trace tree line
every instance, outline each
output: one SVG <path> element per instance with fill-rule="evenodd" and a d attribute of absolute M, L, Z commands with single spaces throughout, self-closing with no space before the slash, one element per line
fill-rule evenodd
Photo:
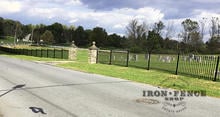
<path fill-rule="evenodd" d="M 188 53 L 214 54 L 219 54 L 220 52 L 220 22 L 218 18 L 214 17 L 209 20 L 205 18 L 204 18 L 198 22 L 190 19 L 185 19 L 185 20 L 181 22 L 182 30 L 182 31 L 178 33 L 177 38 L 178 39 L 172 39 L 175 38 L 174 33 L 177 33 L 173 24 L 173 22 L 169 22 L 165 27 L 165 24 L 161 21 L 157 22 L 150 26 L 148 25 L 144 22 L 140 22 L 136 19 L 131 20 L 127 26 L 126 28 L 127 34 L 127 47 L 128 47 L 133 51 L 137 52 L 146 51 L 150 53 L 175 53 L 179 52 Z M 205 31 L 205 27 L 207 30 L 207 26 L 208 28 L 210 37 L 209 38 L 207 42 L 204 42 Z"/>
<path fill-rule="evenodd" d="M 27 34 L 32 34 L 31 40 L 37 44 L 42 41 L 46 44 L 70 44 L 73 40 L 77 46 L 82 47 L 87 47 L 91 45 L 92 41 L 95 41 L 97 46 L 100 48 L 107 48 L 128 49 L 132 52 L 139 52 L 162 53 L 175 53 L 179 52 L 196 53 L 209 53 L 213 54 L 220 53 L 220 24 L 218 18 L 211 18 L 210 22 L 205 18 L 198 22 L 190 19 L 186 19 L 181 23 L 182 31 L 178 33 L 178 36 L 174 36 L 175 28 L 173 22 L 169 22 L 166 26 L 162 21 L 156 22 L 150 26 L 144 22 L 141 22 L 136 19 L 131 20 L 126 27 L 126 36 L 121 36 L 117 34 L 108 34 L 104 28 L 100 27 L 96 27 L 92 29 L 85 29 L 81 26 L 76 27 L 74 26 L 68 26 L 61 24 L 57 22 L 50 25 L 39 24 L 35 25 L 30 24 L 26 25 L 23 24 L 18 21 L 16 21 L 9 19 L 5 19 L 0 17 L 0 36 L 15 36 L 19 39 L 23 39 Z M 209 23 L 209 31 L 210 37 L 208 41 L 206 42 L 203 41 L 205 33 L 205 29 Z M 174 39 L 176 37 L 179 39 Z"/>
<path fill-rule="evenodd" d="M 77 46 L 82 47 L 86 47 L 91 46 L 92 42 L 95 41 L 98 47 L 105 48 L 124 48 L 123 40 L 125 40 L 125 36 L 121 36 L 114 33 L 115 34 L 108 34 L 104 28 L 100 27 L 96 27 L 92 29 L 84 29 L 84 27 L 80 26 L 77 27 L 73 26 L 68 26 L 61 24 L 57 22 L 50 25 L 39 24 L 35 25 L 30 24 L 26 25 L 23 24 L 18 21 L 16 21 L 9 19 L 4 19 L 0 17 L 0 35 L 1 37 L 10 36 L 15 36 L 15 32 L 16 34 L 16 38 L 20 39 L 20 40 L 24 38 L 24 37 L 29 34 L 34 37 L 30 37 L 32 42 L 33 41 L 36 45 L 42 41 L 47 44 L 58 44 L 56 45 L 65 44 L 70 44 L 73 40 Z"/>

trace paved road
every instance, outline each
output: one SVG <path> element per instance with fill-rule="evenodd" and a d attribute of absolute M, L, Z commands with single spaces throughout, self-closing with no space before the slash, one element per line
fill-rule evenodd
<path fill-rule="evenodd" d="M 163 102 L 165 97 L 151 97 L 152 101 L 157 104 L 149 104 L 137 102 L 138 99 L 147 99 L 142 97 L 142 90 L 159 90 L 159 88 L 148 85 L 115 78 L 92 74 L 69 70 L 48 65 L 0 56 L 0 94 L 4 93 L 8 89 L 18 84 L 27 84 L 23 89 L 13 91 L 1 97 L 0 98 L 0 110 L 4 117 L 177 117 L 219 117 L 220 115 L 220 99 L 207 97 L 192 97 L 184 99 L 186 103 L 184 107 L 183 111 L 174 113 L 165 111 Z M 34 113 L 29 107 L 37 107 L 38 113 Z M 179 109 L 183 107 L 179 105 L 178 109 L 167 106 L 166 107 L 171 110 Z M 42 108 L 45 114 L 40 113 L 38 108 Z"/>

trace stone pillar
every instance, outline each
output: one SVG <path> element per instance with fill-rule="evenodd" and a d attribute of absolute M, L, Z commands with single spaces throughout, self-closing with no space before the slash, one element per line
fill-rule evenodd
<path fill-rule="evenodd" d="M 89 53 L 88 62 L 91 64 L 95 64 L 97 61 L 96 62 L 97 58 L 97 53 L 98 49 L 95 44 L 95 42 L 91 43 L 94 44 L 90 47 L 89 48 Z"/>
<path fill-rule="evenodd" d="M 74 43 L 74 41 L 72 41 L 72 44 L 70 48 L 69 49 L 69 55 L 68 59 L 71 60 L 76 60 L 77 58 L 76 59 L 77 53 L 77 47 Z"/>

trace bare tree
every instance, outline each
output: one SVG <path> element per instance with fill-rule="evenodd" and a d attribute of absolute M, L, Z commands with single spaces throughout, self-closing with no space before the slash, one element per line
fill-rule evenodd
<path fill-rule="evenodd" d="M 205 31 L 205 27 L 207 20 L 207 18 L 201 18 L 203 19 L 199 21 L 200 27 L 200 37 L 202 41 L 204 38 Z"/>
<path fill-rule="evenodd" d="M 141 40 L 142 38 L 147 32 L 148 31 L 147 26 L 144 22 L 141 24 L 140 25 L 137 19 L 132 19 L 134 20 L 131 20 L 126 28 L 126 32 L 129 39 L 136 40 Z"/>
<path fill-rule="evenodd" d="M 220 27 L 219 18 L 217 17 L 212 17 L 211 22 L 210 30 L 209 31 L 211 38 L 216 37 L 214 36 L 219 36 L 220 31 Z"/>
<path fill-rule="evenodd" d="M 192 40 L 193 42 L 192 34 L 194 34 L 198 32 L 199 30 L 199 26 L 197 22 L 195 21 L 190 20 L 192 19 L 187 19 L 183 21 L 182 24 L 184 30 L 183 33 L 183 42 L 187 44 L 191 44 Z"/>
<path fill-rule="evenodd" d="M 174 25 L 173 26 L 174 22 L 173 21 L 169 21 L 166 27 L 165 39 L 166 38 L 171 38 L 173 34 L 174 32 L 175 34 Z"/>
<path fill-rule="evenodd" d="M 162 31 L 165 27 L 164 23 L 161 21 L 157 22 L 156 22 L 153 27 L 153 29 L 155 32 L 156 33 L 161 35 Z"/>
<path fill-rule="evenodd" d="M 148 29 L 146 24 L 143 22 L 144 23 L 139 23 L 137 19 L 134 19 L 130 21 L 126 28 L 126 31 L 128 39 L 127 43 L 129 47 L 131 50 L 131 51 L 135 52 L 139 52 L 146 49 L 146 45 Z"/>

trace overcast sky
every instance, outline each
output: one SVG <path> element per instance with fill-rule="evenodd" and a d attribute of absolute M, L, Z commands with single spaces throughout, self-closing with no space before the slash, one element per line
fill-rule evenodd
<path fill-rule="evenodd" d="M 0 0 L 0 16 L 4 18 L 8 18 L 12 19 L 17 20 L 24 24 L 37 24 L 42 23 L 47 25 L 56 22 L 62 23 L 62 24 L 78 26 L 80 25 L 86 28 L 93 28 L 99 26 L 105 28 L 108 33 L 112 33 L 125 34 L 125 28 L 129 21 L 135 18 L 141 21 L 145 21 L 149 26 L 155 22 L 162 20 L 166 26 L 168 22 L 174 22 L 176 30 L 181 31 L 181 26 L 180 24 L 184 19 L 189 18 L 199 21 L 204 17 L 208 18 L 215 17 L 220 17 L 220 0 Z"/>

